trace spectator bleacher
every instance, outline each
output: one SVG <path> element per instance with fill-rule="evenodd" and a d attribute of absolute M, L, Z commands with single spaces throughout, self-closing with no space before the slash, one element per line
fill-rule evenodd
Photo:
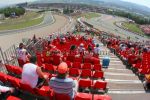
<path fill-rule="evenodd" d="M 62 43 L 60 37 L 55 38 L 49 45 L 48 41 L 44 40 L 43 42 L 42 51 L 35 51 L 38 60 L 37 61 L 37 65 L 39 65 L 45 73 L 43 73 L 49 76 L 49 78 L 54 77 L 56 76 L 57 68 L 57 67 L 60 63 L 62 61 L 66 62 L 69 68 L 69 72 L 68 77 L 73 78 L 73 79 L 78 81 L 79 86 L 78 88 L 78 92 L 75 97 L 74 100 L 111 100 L 111 97 L 105 94 L 108 90 L 107 86 L 107 82 L 105 80 L 104 73 L 101 66 L 99 57 L 92 56 L 91 58 L 84 57 L 84 53 L 80 53 L 78 52 L 78 48 L 75 49 L 76 53 L 71 53 L 70 48 L 74 44 L 77 48 L 82 42 L 84 45 L 85 51 L 88 51 L 88 45 L 92 45 L 92 50 L 95 46 L 92 42 L 92 41 L 91 37 L 85 40 L 82 36 L 78 35 L 78 36 L 69 34 L 71 35 L 64 35 L 63 37 L 66 41 Z M 26 92 L 36 97 L 37 98 L 41 98 L 46 97 L 50 99 L 55 98 L 55 100 L 65 100 L 65 99 L 69 100 L 71 99 L 67 96 L 68 95 L 55 93 L 49 86 L 44 86 L 44 85 L 39 88 L 32 88 L 27 84 L 23 84 L 20 80 L 21 75 L 22 71 L 22 68 L 18 66 L 14 66 L 9 64 L 5 64 L 6 67 L 8 71 L 8 74 L 6 74 L 0 73 L 0 80 L 4 82 L 5 83 L 10 83 L 12 86 L 16 88 L 22 93 Z M 14 98 L 14 100 L 20 100 L 19 98 L 13 97 L 11 96 L 7 99 L 10 100 L 10 98 Z M 49 46 L 53 44 L 53 47 Z"/>

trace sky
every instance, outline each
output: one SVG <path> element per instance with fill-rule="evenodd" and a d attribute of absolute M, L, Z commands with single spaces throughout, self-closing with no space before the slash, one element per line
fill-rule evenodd
<path fill-rule="evenodd" d="M 121 0 L 124 1 L 135 3 L 137 4 L 146 6 L 150 8 L 150 0 Z"/>
<path fill-rule="evenodd" d="M 23 2 L 36 1 L 34 0 L 0 0 L 0 6 L 6 5 L 9 4 L 19 3 Z M 138 4 L 146 6 L 150 8 L 150 0 L 123 0 L 121 1 L 126 1 Z"/>

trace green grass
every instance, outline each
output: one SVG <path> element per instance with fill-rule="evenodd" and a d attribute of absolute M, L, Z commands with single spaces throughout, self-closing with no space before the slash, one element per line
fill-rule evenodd
<path fill-rule="evenodd" d="M 80 17 L 84 17 L 88 19 L 95 18 L 96 17 L 100 17 L 100 15 L 101 14 L 92 12 L 90 13 L 85 13 L 78 16 L 77 15 L 78 19 Z"/>
<path fill-rule="evenodd" d="M 124 24 L 123 22 L 123 27 L 124 27 L 133 32 L 140 33 L 140 34 L 144 34 L 144 32 L 139 28 L 137 24 L 131 23 L 129 23 L 125 22 Z"/>
<path fill-rule="evenodd" d="M 0 24 L 0 30 L 6 30 L 19 29 L 28 27 L 33 26 L 39 24 L 43 21 L 44 17 L 39 16 L 41 15 L 41 14 L 34 12 L 27 12 L 26 14 L 20 17 L 16 18 L 10 18 L 0 22 L 5 22 L 2 24 Z"/>

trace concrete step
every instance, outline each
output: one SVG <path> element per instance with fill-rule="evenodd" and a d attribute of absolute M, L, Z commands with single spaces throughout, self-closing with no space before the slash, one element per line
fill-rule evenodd
<path fill-rule="evenodd" d="M 122 69 L 126 69 L 126 66 L 122 64 L 112 63 L 114 64 L 111 63 L 108 68 L 108 69 L 111 68 Z"/>
<path fill-rule="evenodd" d="M 117 92 L 117 91 L 114 93 L 108 93 L 108 95 L 112 97 L 112 100 L 149 100 L 150 96 L 149 93 L 145 93 L 145 91 L 132 91 L 134 92 L 130 91 L 128 92 L 124 91 L 127 93 L 125 93 L 122 91 Z"/>
<path fill-rule="evenodd" d="M 122 69 L 118 70 L 115 68 L 111 68 L 113 69 L 109 68 L 103 71 L 105 72 L 109 73 L 107 72 L 114 73 L 126 73 L 133 74 L 133 72 L 132 71 L 127 69 Z"/>
<path fill-rule="evenodd" d="M 125 80 L 139 80 L 139 79 L 136 75 L 132 74 L 128 74 L 122 73 L 123 74 L 118 73 L 114 74 L 115 73 L 109 73 L 105 72 L 104 75 L 104 76 L 107 80 L 108 79 L 112 80 L 110 79 L 114 80 L 112 79 L 120 80 L 124 79 Z"/>
<path fill-rule="evenodd" d="M 114 83 L 108 82 L 108 85 L 107 86 L 109 87 L 109 91 L 120 90 L 125 91 L 129 90 L 127 91 L 131 90 L 129 91 L 143 90 L 144 92 L 143 84 L 141 83 Z M 134 81 L 133 80 L 133 82 L 134 82 Z"/>

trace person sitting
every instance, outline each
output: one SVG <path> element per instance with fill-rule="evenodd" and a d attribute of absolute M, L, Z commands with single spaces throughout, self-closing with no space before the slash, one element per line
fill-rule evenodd
<path fill-rule="evenodd" d="M 14 91 L 15 89 L 11 87 L 4 86 L 4 83 L 0 81 L 0 100 L 6 100 L 6 99 L 10 94 L 14 93 Z"/>
<path fill-rule="evenodd" d="M 71 55 L 75 55 L 78 54 L 78 53 L 76 49 L 76 45 L 71 45 L 70 49 L 70 53 Z"/>
<path fill-rule="evenodd" d="M 40 67 L 36 65 L 36 62 L 37 60 L 35 56 L 32 56 L 30 59 L 30 63 L 28 63 L 23 66 L 22 77 L 21 82 L 29 85 L 33 88 L 35 88 L 40 85 L 43 81 L 48 79 L 48 76 L 44 75 Z"/>
<path fill-rule="evenodd" d="M 21 67 L 27 62 L 30 56 L 30 55 L 24 47 L 24 45 L 25 44 L 21 43 L 20 42 L 19 47 L 17 50 L 17 55 L 20 68 Z"/>
<path fill-rule="evenodd" d="M 56 93 L 65 94 L 69 95 L 71 99 L 73 99 L 77 91 L 78 86 L 78 82 L 77 81 L 70 78 L 65 77 L 67 76 L 68 68 L 67 64 L 65 62 L 61 62 L 63 63 L 59 64 L 58 68 L 58 72 L 56 77 L 52 77 L 50 80 L 49 85 L 54 91 Z"/>

